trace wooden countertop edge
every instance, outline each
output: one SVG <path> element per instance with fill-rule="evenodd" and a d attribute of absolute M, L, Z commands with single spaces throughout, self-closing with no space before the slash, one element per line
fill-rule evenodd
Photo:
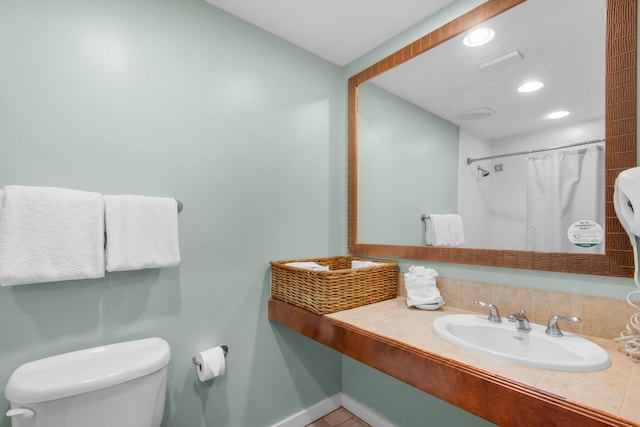
<path fill-rule="evenodd" d="M 563 398 L 453 360 L 359 328 L 347 323 L 316 314 L 270 297 L 268 304 L 268 319 L 325 345 L 425 392 L 500 426 L 527 426 L 534 425 L 557 426 L 579 425 L 583 427 L 592 426 L 636 426 L 640 425 L 605 412 L 570 401 Z"/>

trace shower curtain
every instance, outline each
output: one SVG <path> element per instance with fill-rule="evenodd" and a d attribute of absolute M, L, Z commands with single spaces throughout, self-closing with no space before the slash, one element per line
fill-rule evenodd
<path fill-rule="evenodd" d="M 601 145 L 577 150 L 556 152 L 538 157 L 528 157 L 527 162 L 527 233 L 528 249 L 532 251 L 584 253 L 604 253 L 604 242 L 592 247 L 578 247 L 569 240 L 567 233 L 571 225 L 580 220 L 591 220 L 604 228 L 604 150 Z"/>

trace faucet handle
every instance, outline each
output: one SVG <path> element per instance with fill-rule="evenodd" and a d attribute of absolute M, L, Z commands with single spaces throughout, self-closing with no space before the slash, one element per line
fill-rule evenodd
<path fill-rule="evenodd" d="M 501 323 L 502 321 L 497 306 L 491 303 L 486 303 L 475 299 L 474 304 L 476 305 L 489 308 L 490 309 L 490 313 L 487 319 L 492 322 L 497 323 Z"/>
<path fill-rule="evenodd" d="M 549 320 L 548 325 L 545 332 L 548 336 L 559 337 L 563 336 L 563 334 L 559 327 L 557 323 L 559 321 L 563 321 L 575 323 L 581 322 L 583 320 L 579 317 L 565 317 L 554 315 Z"/>

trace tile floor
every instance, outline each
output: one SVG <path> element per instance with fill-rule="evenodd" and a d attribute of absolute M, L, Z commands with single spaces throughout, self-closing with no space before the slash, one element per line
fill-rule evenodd
<path fill-rule="evenodd" d="M 307 427 L 371 427 L 371 426 L 355 416 L 344 408 L 341 407 L 322 418 L 308 425 Z"/>

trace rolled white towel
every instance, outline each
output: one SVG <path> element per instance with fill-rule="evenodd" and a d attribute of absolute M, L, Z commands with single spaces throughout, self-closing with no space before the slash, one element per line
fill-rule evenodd
<path fill-rule="evenodd" d="M 304 269 L 319 271 L 329 271 L 329 266 L 323 266 L 314 262 L 305 261 L 302 261 L 298 262 L 290 262 L 285 265 Z"/>
<path fill-rule="evenodd" d="M 408 274 L 414 277 L 437 277 L 437 273 L 435 270 L 422 266 L 411 266 L 408 270 Z"/>
<path fill-rule="evenodd" d="M 354 269 L 365 268 L 378 266 L 383 264 L 379 262 L 378 262 L 362 260 L 352 260 L 351 264 L 351 268 Z"/>

